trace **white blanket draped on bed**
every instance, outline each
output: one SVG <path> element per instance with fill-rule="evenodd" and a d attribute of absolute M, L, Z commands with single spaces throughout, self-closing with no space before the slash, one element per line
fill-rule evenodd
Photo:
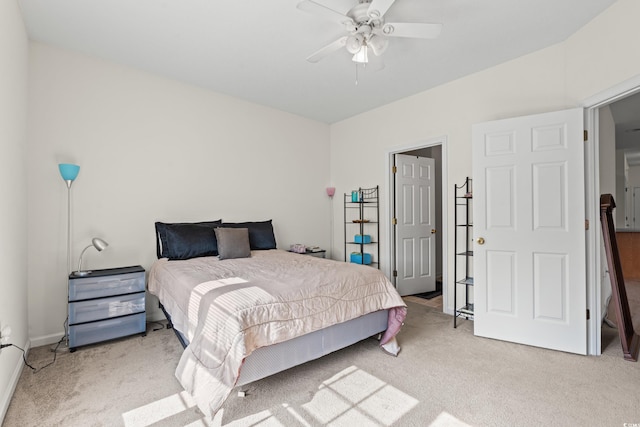
<path fill-rule="evenodd" d="M 294 254 L 279 250 L 253 251 L 250 258 L 219 260 L 215 257 L 196 258 L 184 261 L 169 261 L 162 259 L 155 262 L 150 271 L 148 289 L 156 295 L 171 315 L 174 326 L 187 337 L 190 343 L 181 357 L 176 374 L 183 387 L 193 395 L 201 410 L 211 416 L 217 412 L 236 383 L 243 360 L 257 348 L 281 342 L 382 309 L 391 309 L 389 326 L 382 343 L 394 337 L 406 315 L 406 305 L 384 274 L 375 268 Z"/>

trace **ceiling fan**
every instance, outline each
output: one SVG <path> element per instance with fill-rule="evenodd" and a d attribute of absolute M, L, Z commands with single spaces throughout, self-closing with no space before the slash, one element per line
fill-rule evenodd
<path fill-rule="evenodd" d="M 367 64 L 369 49 L 377 56 L 381 55 L 386 49 L 389 42 L 388 37 L 401 37 L 429 39 L 439 37 L 443 24 L 429 23 L 386 22 L 385 14 L 396 0 L 359 0 L 359 3 L 345 14 L 341 13 L 312 0 L 303 0 L 296 6 L 301 10 L 322 16 L 343 26 L 348 35 L 343 36 L 312 54 L 306 59 L 310 62 L 315 63 L 332 53 L 344 47 L 349 53 L 353 54 L 352 60 L 357 63 Z"/>

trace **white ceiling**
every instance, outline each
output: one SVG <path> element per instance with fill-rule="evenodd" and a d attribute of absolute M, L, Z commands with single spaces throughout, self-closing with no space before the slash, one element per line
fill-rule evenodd
<path fill-rule="evenodd" d="M 296 9 L 298 0 L 19 0 L 30 39 L 95 56 L 327 123 L 332 123 L 562 41 L 612 4 L 612 0 L 397 0 L 386 15 L 387 22 L 435 22 L 444 24 L 440 38 L 427 40 L 393 38 L 383 56 L 384 68 L 375 71 L 370 67 L 359 72 L 358 85 L 355 84 L 355 66 L 347 52 L 341 50 L 315 64 L 305 61 L 307 56 L 345 34 L 341 25 Z M 356 4 L 357 0 L 315 0 L 344 14 Z"/>

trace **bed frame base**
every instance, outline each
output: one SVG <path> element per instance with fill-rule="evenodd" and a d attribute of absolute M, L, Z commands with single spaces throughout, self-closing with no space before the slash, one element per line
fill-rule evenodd
<path fill-rule="evenodd" d="M 188 346 L 188 341 L 184 335 L 174 327 L 172 322 L 171 317 L 167 312 L 164 307 L 160 302 L 159 304 L 159 308 L 161 309 L 165 316 L 168 322 L 166 328 L 169 329 L 173 329 L 174 332 L 183 348 L 184 349 Z"/>
<path fill-rule="evenodd" d="M 388 319 L 388 309 L 370 313 L 352 320 L 331 326 L 281 343 L 259 348 L 246 358 L 235 387 L 242 386 L 309 361 L 316 359 L 370 337 L 375 336 L 386 330 Z M 188 341 L 182 333 L 173 327 L 170 316 L 160 303 L 161 309 L 169 322 L 166 328 L 172 328 L 184 349 L 188 345 Z M 239 393 L 243 393 L 242 389 Z"/>

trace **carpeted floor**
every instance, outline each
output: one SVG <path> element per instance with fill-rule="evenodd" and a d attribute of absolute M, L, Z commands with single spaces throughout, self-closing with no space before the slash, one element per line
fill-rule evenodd
<path fill-rule="evenodd" d="M 433 308 L 409 302 L 409 316 L 398 338 L 404 350 L 395 358 L 383 353 L 372 338 L 322 358 L 249 385 L 244 399 L 232 394 L 215 420 L 205 420 L 175 379 L 174 371 L 182 349 L 171 330 L 150 331 L 146 337 L 135 337 L 81 349 L 74 353 L 59 355 L 55 364 L 37 373 L 24 369 L 4 422 L 3 427 L 50 426 L 197 426 L 215 425 L 236 426 L 319 426 L 323 425 L 374 426 L 568 426 L 621 426 L 625 423 L 640 423 L 640 364 L 624 361 L 616 330 L 605 327 L 608 343 L 601 357 L 586 357 L 474 337 L 472 321 L 462 321 L 457 329 L 452 329 L 452 318 Z M 47 347 L 32 349 L 29 362 L 40 367 L 51 360 L 52 354 Z"/>

